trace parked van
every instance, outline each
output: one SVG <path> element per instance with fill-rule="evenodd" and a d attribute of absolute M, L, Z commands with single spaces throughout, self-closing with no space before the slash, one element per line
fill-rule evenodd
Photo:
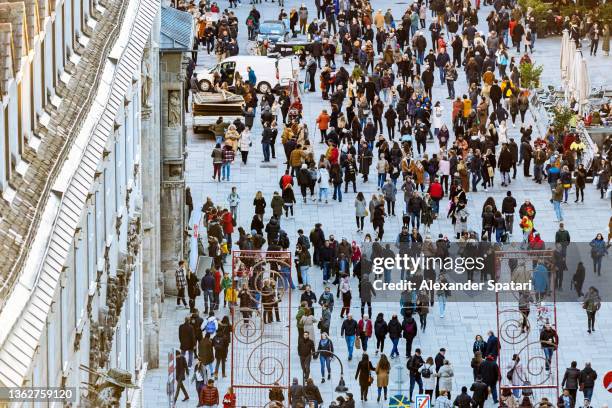
<path fill-rule="evenodd" d="M 257 82 L 255 86 L 258 92 L 265 93 L 269 90 L 276 90 L 281 87 L 285 87 L 289 85 L 290 80 L 296 80 L 299 72 L 299 62 L 297 57 L 293 56 L 278 58 L 272 58 L 264 56 L 248 56 L 240 55 L 226 58 L 212 68 L 196 71 L 196 74 L 200 90 L 205 91 L 210 91 L 214 80 L 214 76 L 217 72 L 230 87 L 235 86 L 234 76 L 235 72 L 239 72 L 244 81 L 248 80 L 248 75 L 247 68 L 250 67 L 254 70 Z"/>

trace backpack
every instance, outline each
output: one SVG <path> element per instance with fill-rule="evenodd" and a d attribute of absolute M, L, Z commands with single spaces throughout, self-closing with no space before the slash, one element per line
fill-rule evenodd
<path fill-rule="evenodd" d="M 430 368 L 424 368 L 421 372 L 421 376 L 424 378 L 430 378 L 432 373 L 431 372 Z"/>
<path fill-rule="evenodd" d="M 206 333 L 211 334 L 211 335 L 215 333 L 216 329 L 216 326 L 214 320 L 210 320 L 206 322 L 205 329 Z"/>

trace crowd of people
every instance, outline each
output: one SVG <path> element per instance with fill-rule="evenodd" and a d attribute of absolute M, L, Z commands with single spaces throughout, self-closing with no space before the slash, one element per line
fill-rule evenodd
<path fill-rule="evenodd" d="M 189 315 L 179 329 L 180 351 L 176 353 L 177 385 L 175 401 L 181 391 L 189 398 L 184 383 L 192 375 L 201 406 L 235 407 L 236 395 L 230 387 L 222 400 L 215 386 L 220 366 L 223 378 L 232 334 L 231 311 L 235 320 L 261 318 L 264 325 L 280 320 L 278 309 L 287 287 L 301 291 L 299 306 L 293 313 L 302 378 L 294 378 L 288 391 L 279 386 L 270 388 L 270 401 L 288 401 L 293 408 L 324 403 L 311 370 L 312 359 L 320 361 L 321 384 L 331 379 L 334 348 L 343 337 L 350 362 L 356 349 L 362 350 L 354 376 L 359 387 L 334 400 L 334 407 L 355 407 L 354 394 L 367 401 L 375 385 L 377 401 L 387 401 L 392 360 L 403 359 L 409 378 L 409 398 L 417 391 L 430 395 L 435 408 L 482 407 L 488 399 L 505 407 L 555 406 L 564 408 L 589 407 L 597 374 L 588 360 L 580 370 L 576 361 L 565 372 L 562 395 L 537 400 L 525 382 L 529 375 L 517 354 L 508 367 L 499 367 L 500 343 L 493 331 L 476 337 L 473 347 L 473 383 L 454 390 L 453 350 L 440 349 L 434 357 L 412 348 L 414 339 L 427 330 L 427 318 L 437 299 L 439 318 L 445 318 L 446 292 L 413 291 L 405 293 L 396 314 L 373 311 L 375 294 L 368 266 L 374 258 L 405 249 L 415 255 L 447 249 L 450 242 L 477 245 L 521 241 L 525 250 L 544 250 L 544 239 L 555 243 L 553 257 L 535 267 L 536 296 L 562 287 L 570 233 L 564 228 L 564 207 L 575 193 L 574 206 L 583 202 L 587 179 L 591 174 L 602 199 L 608 198 L 612 168 L 609 154 L 597 155 L 588 169 L 584 142 L 573 130 L 550 128 L 541 136 L 528 123 L 530 90 L 522 86 L 521 64 L 531 64 L 537 35 L 532 15 L 514 2 L 497 0 L 486 16 L 488 34 L 478 31 L 480 2 L 435 0 L 410 4 L 401 16 L 375 9 L 365 0 L 315 0 L 317 18 L 309 18 L 307 6 L 280 11 L 279 20 L 289 19 L 292 33 L 306 35 L 313 45 L 302 58 L 305 92 L 320 93 L 324 103 L 312 130 L 292 108 L 289 92 L 259 94 L 255 89 L 257 73 L 250 69 L 246 78 L 235 78 L 235 92 L 245 97 L 244 117 L 227 126 L 220 118 L 215 127 L 212 179 L 231 182 L 231 169 L 239 151 L 244 166 L 256 139 L 254 128 L 261 129 L 262 161 L 285 160 L 286 170 L 270 198 L 260 191 L 252 198 L 253 214 L 250 224 L 237 225 L 239 204 L 245 199 L 234 186 L 223 203 L 208 198 L 201 209 L 202 231 L 208 244 L 197 251 L 212 257 L 212 265 L 200 280 L 183 260 L 176 269 L 177 307 L 189 308 Z M 203 3 L 182 5 L 198 19 L 196 52 L 215 52 L 219 60 L 238 53 L 238 20 L 231 11 Z M 302 205 L 340 202 L 353 198 L 357 240 L 337 239 L 320 224 L 304 225 L 291 240 L 283 227 L 284 219 L 298 215 Z M 549 185 L 551 208 L 560 226 L 554 237 L 541 237 L 533 201 L 518 204 L 511 191 L 521 165 L 523 181 Z M 228 256 L 233 249 L 258 252 L 264 260 L 266 251 L 291 251 L 294 272 L 279 260 L 271 260 L 277 279 L 262 279 L 252 259 L 241 259 L 229 271 Z M 595 317 L 602 301 L 595 286 L 582 293 L 586 267 L 581 262 L 570 281 L 587 315 L 588 334 L 595 331 Z M 546 323 L 538 335 L 547 370 L 560 341 L 554 327 Z M 590 243 L 593 272 L 599 276 L 612 236 L 598 233 Z M 480 214 L 469 214 L 468 203 L 475 193 L 501 189 L 507 194 L 501 203 L 488 196 Z M 262 17 L 253 3 L 245 24 L 252 39 Z M 433 86 L 445 86 L 453 110 L 449 112 L 434 98 Z M 431 225 L 444 222 L 452 223 L 454 236 L 431 237 Z M 525 322 L 534 303 L 527 292 L 517 304 Z M 374 172 L 377 191 L 368 201 L 361 190 Z M 445 282 L 444 271 L 428 270 L 417 276 Z M 334 307 L 342 320 L 339 338 L 331 329 Z M 390 238 L 385 233 L 385 223 L 401 224 L 401 233 Z M 188 69 L 189 88 L 199 90 L 194 74 L 195 58 Z M 213 88 L 229 89 L 228 79 L 218 73 Z M 186 200 L 191 217 L 194 202 L 188 190 Z M 504 374 L 514 387 L 498 387 Z M 221 14 L 216 22 L 206 18 L 207 11 Z M 359 317 L 353 318 L 353 298 L 360 307 Z M 323 281 L 322 293 L 315 294 L 314 283 Z M 508 135 L 518 125 L 520 140 Z M 374 233 L 364 233 L 366 217 Z M 283 156 L 277 159 L 278 134 Z M 381 245 L 384 237 L 397 246 Z M 203 313 L 195 307 L 203 297 Z M 405 352 L 400 354 L 400 341 L 405 343 Z M 525 323 L 523 330 L 535 330 Z"/>

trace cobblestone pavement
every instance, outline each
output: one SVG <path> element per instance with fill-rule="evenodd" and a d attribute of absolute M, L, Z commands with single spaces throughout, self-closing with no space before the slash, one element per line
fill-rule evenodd
<path fill-rule="evenodd" d="M 256 124 L 253 133 L 254 139 L 247 166 L 237 161 L 232 165 L 231 181 L 218 183 L 211 180 L 212 167 L 210 155 L 213 141 L 188 131 L 187 185 L 191 187 L 195 209 L 191 224 L 198 222 L 200 206 L 208 195 L 217 203 L 225 203 L 231 187 L 236 186 L 241 197 L 237 225 L 249 225 L 253 214 L 252 200 L 256 191 L 262 191 L 268 202 L 274 191 L 278 190 L 278 181 L 285 168 L 280 137 L 276 147 L 281 153 L 271 166 L 261 167 L 263 156 L 260 146 L 261 125 Z M 447 356 L 454 368 L 453 399 L 463 385 L 469 386 L 472 381 L 470 362 L 474 336 L 497 328 L 495 303 L 449 303 L 444 319 L 431 311 L 427 331 L 418 335 L 412 347 L 422 348 L 424 356 L 434 356 L 441 346 L 447 349 Z M 598 316 L 597 333 L 586 335 L 586 317 L 578 302 L 558 304 L 558 329 L 561 340 L 559 358 L 560 376 L 573 359 L 582 367 L 586 361 L 592 361 L 594 369 L 600 374 L 595 390 L 594 405 L 612 401 L 612 394 L 607 393 L 601 384 L 600 378 L 612 368 L 612 357 L 607 339 L 612 337 L 612 305 L 605 302 Z M 316 222 L 322 222 L 325 233 L 361 242 L 363 234 L 357 234 L 354 222 L 354 194 L 348 192 L 341 203 L 330 200 L 330 204 L 297 202 L 295 218 L 282 218 L 282 228 L 286 230 L 294 246 L 297 228 L 309 231 Z M 166 389 L 167 353 L 178 346 L 178 325 L 187 313 L 183 310 L 175 310 L 174 299 L 166 298 L 160 336 L 160 368 L 148 372 L 145 384 L 145 406 L 161 406 L 167 403 Z M 606 224 L 611 213 L 608 201 L 599 199 L 599 193 L 589 184 L 584 204 L 569 204 L 563 206 L 566 229 L 570 230 L 573 242 L 589 242 L 598 231 L 606 234 Z M 552 240 L 557 229 L 548 186 L 538 184 L 523 178 L 521 169 L 511 187 L 518 204 L 529 198 L 538 210 L 537 226 L 545 240 Z M 545 66 L 542 83 L 559 84 L 559 38 L 537 39 L 534 56 L 536 62 Z M 358 400 L 358 386 L 354 378 L 358 358 L 348 363 L 346 345 L 340 335 L 341 321 L 336 310 L 332 317 L 331 336 L 337 353 L 345 364 L 347 384 Z M 469 193 L 470 224 L 475 231 L 480 229 L 479 215 L 486 196 L 493 196 L 499 205 L 506 192 L 496 179 L 496 186 L 487 193 Z M 329 103 L 321 100 L 319 92 L 304 96 L 304 117 L 313 134 L 316 116 L 325 105 L 329 110 Z M 610 66 L 609 57 L 587 57 L 592 86 L 602 85 L 606 80 L 606 72 Z M 390 395 L 400 389 L 407 393 L 406 373 L 405 361 L 403 357 L 392 361 Z M 311 374 L 319 385 L 326 407 L 333 398 L 338 379 L 337 373 L 330 381 L 320 384 L 318 362 L 313 361 Z M 442 101 L 449 124 L 451 108 L 444 85 L 440 85 L 436 80 L 433 99 Z M 385 238 L 395 241 L 402 219 L 390 217 L 385 224 Z M 452 225 L 442 216 L 430 229 L 433 237 L 440 233 L 452 236 Z M 236 12 L 241 23 L 240 42 L 244 54 L 245 35 L 244 22 L 250 6 L 243 3 Z M 398 304 L 377 301 L 373 306 L 375 314 L 385 311 L 385 317 L 398 310 Z M 279 9 L 273 4 L 257 5 L 264 19 L 276 17 Z M 310 274 L 316 295 L 324 291 L 318 268 L 312 268 Z M 376 190 L 375 176 L 366 184 L 358 182 L 358 189 L 369 198 Z M 177 406 L 194 408 L 197 404 L 194 384 L 188 384 L 191 400 Z M 361 406 L 367 407 L 386 406 L 375 402 L 376 390 L 371 386 L 369 401 Z M 211 66 L 213 59 L 201 51 L 197 66 Z M 467 89 L 462 71 L 455 87 L 458 95 Z M 396 17 L 400 16 L 407 4 L 394 3 L 391 7 Z M 612 272 L 612 261 L 605 257 L 603 269 L 608 276 Z M 226 391 L 230 379 L 221 379 L 218 385 L 222 396 Z M 292 353 L 292 373 L 299 372 L 297 353 Z M 487 31 L 482 23 L 489 10 L 487 6 L 481 12 L 480 31 Z M 518 128 L 509 128 L 509 137 L 520 139 Z M 373 0 L 374 9 L 388 7 L 379 0 Z M 323 152 L 323 145 L 316 143 L 315 158 Z M 301 293 L 294 291 L 292 304 L 297 304 Z M 359 315 L 359 309 L 353 299 L 353 315 Z M 430 154 L 436 150 L 434 144 L 428 144 L 427 150 Z M 286 11 L 299 3 L 287 1 Z M 332 361 L 332 372 L 338 373 L 338 367 Z M 366 225 L 365 232 L 373 233 L 371 225 Z M 292 318 L 292 337 L 297 334 Z M 317 13 L 309 4 L 311 17 Z M 589 276 L 587 284 L 598 282 Z M 379 359 L 371 353 L 374 365 Z"/>

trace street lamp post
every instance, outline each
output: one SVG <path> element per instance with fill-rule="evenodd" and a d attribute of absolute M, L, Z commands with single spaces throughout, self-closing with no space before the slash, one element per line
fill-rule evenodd
<path fill-rule="evenodd" d="M 340 376 L 340 380 L 336 388 L 335 387 L 335 391 L 340 393 L 344 393 L 348 391 L 348 388 L 345 383 L 343 376 L 344 372 L 343 369 L 343 365 L 341 359 L 334 353 L 330 351 L 326 350 L 319 350 L 318 353 L 324 353 L 333 357 L 336 358 L 340 365 L 341 371 Z"/>

